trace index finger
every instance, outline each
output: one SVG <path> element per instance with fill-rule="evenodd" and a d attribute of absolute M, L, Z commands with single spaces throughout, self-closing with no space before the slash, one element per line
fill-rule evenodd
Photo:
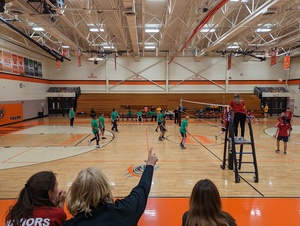
<path fill-rule="evenodd" d="M 152 153 L 153 147 L 151 147 L 149 151 L 150 156 Z"/>

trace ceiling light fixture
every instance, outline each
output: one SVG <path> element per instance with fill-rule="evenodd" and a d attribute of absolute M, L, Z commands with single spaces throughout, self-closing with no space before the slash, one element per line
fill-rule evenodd
<path fill-rule="evenodd" d="M 148 49 L 155 49 L 157 47 L 153 46 L 146 46 L 143 48 Z"/>
<path fill-rule="evenodd" d="M 89 30 L 92 32 L 100 32 L 98 31 L 103 32 L 104 32 L 104 29 L 102 28 L 97 29 L 99 28 L 90 28 Z"/>
<path fill-rule="evenodd" d="M 35 31 L 43 31 L 45 30 L 41 27 L 33 27 L 32 29 Z"/>
<path fill-rule="evenodd" d="M 159 29 L 147 28 L 145 30 L 146 33 L 158 33 L 159 31 Z"/>
<path fill-rule="evenodd" d="M 89 60 L 87 61 L 102 61 L 105 59 L 97 57 L 92 57 L 87 59 Z"/>
<path fill-rule="evenodd" d="M 211 32 L 215 32 L 215 29 L 214 28 L 208 29 L 210 28 L 203 28 L 199 31 L 203 33 Z"/>
<path fill-rule="evenodd" d="M 237 45 L 236 45 L 231 45 L 226 47 L 229 49 L 237 49 L 241 47 Z"/>
<path fill-rule="evenodd" d="M 114 49 L 114 46 L 103 46 L 104 49 Z"/>
<path fill-rule="evenodd" d="M 269 32 L 272 30 L 269 28 L 259 28 L 254 31 L 256 32 Z"/>

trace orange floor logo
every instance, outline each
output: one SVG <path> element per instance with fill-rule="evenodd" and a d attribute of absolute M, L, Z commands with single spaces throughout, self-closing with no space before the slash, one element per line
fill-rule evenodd
<path fill-rule="evenodd" d="M 208 137 L 201 135 L 187 135 L 186 142 L 187 143 L 192 144 L 199 143 L 199 142 L 203 144 L 213 144 L 214 142 L 210 139 Z M 181 136 L 179 136 L 180 141 L 181 140 Z"/>
<path fill-rule="evenodd" d="M 133 166 L 131 166 L 127 169 L 127 173 L 124 176 L 127 178 L 125 179 L 132 177 L 132 176 L 141 177 L 141 176 L 143 173 L 146 166 L 144 163 L 143 165 L 135 166 L 131 165 Z M 154 170 L 156 170 L 160 167 L 158 166 L 156 166 L 155 165 Z"/>

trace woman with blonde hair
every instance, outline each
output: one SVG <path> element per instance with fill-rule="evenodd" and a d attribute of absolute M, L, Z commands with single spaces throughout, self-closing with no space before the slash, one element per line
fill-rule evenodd
<path fill-rule="evenodd" d="M 146 161 L 146 166 L 139 182 L 136 187 L 132 189 L 131 193 L 123 199 L 118 199 L 114 201 L 112 193 L 112 189 L 108 180 L 101 170 L 95 167 L 90 167 L 82 170 L 72 184 L 68 192 L 66 201 L 68 210 L 73 216 L 73 218 L 65 222 L 63 226 L 73 226 L 71 225 L 82 226 L 114 225 L 131 226 L 136 226 L 146 207 L 148 196 L 150 191 L 154 167 L 158 159 L 155 154 L 152 154 L 152 147 Z"/>
<path fill-rule="evenodd" d="M 222 205 L 220 195 L 216 186 L 210 179 L 204 179 L 197 182 L 194 187 L 191 194 L 189 205 L 189 210 L 184 213 L 182 220 L 182 226 L 235 226 L 237 225 L 233 217 L 228 213 L 222 210 Z"/>

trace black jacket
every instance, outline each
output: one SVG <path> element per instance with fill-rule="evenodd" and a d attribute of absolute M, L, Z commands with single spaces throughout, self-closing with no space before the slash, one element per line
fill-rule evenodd
<path fill-rule="evenodd" d="M 114 202 L 116 203 L 106 204 L 101 204 L 96 208 L 92 212 L 92 216 L 87 218 L 84 213 L 79 213 L 73 218 L 64 222 L 63 226 L 136 226 L 139 220 L 145 209 L 147 202 L 148 196 L 150 191 L 153 173 L 153 166 L 147 165 L 140 180 L 138 185 L 134 188 L 128 196 L 123 199 L 119 199 Z"/>

